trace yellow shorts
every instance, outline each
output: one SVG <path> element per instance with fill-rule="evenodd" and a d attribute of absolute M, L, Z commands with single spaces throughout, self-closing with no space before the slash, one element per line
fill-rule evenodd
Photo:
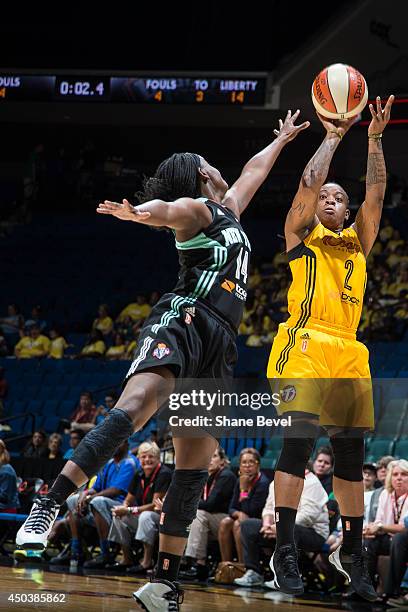
<path fill-rule="evenodd" d="M 362 343 L 353 338 L 344 338 L 335 330 L 322 331 L 313 326 L 297 329 L 295 333 L 287 322 L 279 325 L 279 330 L 274 340 L 268 364 L 267 375 L 274 392 L 280 392 L 281 400 L 277 410 L 280 415 L 289 412 L 302 412 L 317 415 L 321 426 L 329 426 L 372 429 L 374 425 L 374 412 L 368 350 Z"/>

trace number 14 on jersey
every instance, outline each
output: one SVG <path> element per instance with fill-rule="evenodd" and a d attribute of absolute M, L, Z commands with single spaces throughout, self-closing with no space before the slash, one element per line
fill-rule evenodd
<path fill-rule="evenodd" d="M 242 279 L 243 283 L 246 284 L 248 275 L 248 265 L 249 255 L 248 251 L 241 247 L 237 260 L 236 272 L 235 276 L 238 281 Z"/>

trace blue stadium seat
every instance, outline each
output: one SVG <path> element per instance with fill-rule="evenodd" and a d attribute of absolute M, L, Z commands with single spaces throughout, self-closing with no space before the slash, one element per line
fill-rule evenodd
<path fill-rule="evenodd" d="M 394 455 L 399 458 L 402 459 L 408 460 L 408 439 L 403 439 L 405 440 L 400 440 L 395 444 L 394 451 Z"/>
<path fill-rule="evenodd" d="M 67 397 L 69 392 L 69 387 L 65 385 L 56 385 L 58 386 L 54 387 L 50 396 L 50 399 L 53 399 L 57 401 L 61 401 Z"/>
<path fill-rule="evenodd" d="M 73 400 L 77 403 L 79 402 L 80 396 L 83 391 L 87 390 L 89 390 L 81 386 L 74 385 L 68 389 L 63 399 L 69 399 Z"/>
<path fill-rule="evenodd" d="M 58 415 L 64 418 L 69 418 L 69 417 L 74 411 L 77 405 L 77 401 L 70 399 L 64 399 L 60 404 L 58 410 Z"/>
<path fill-rule="evenodd" d="M 48 386 L 54 386 L 63 384 L 62 379 L 63 381 L 63 375 L 60 371 L 52 371 L 46 372 L 41 383 Z"/>
<path fill-rule="evenodd" d="M 26 387 L 26 391 L 25 395 L 27 399 L 36 399 L 39 393 L 40 393 L 41 387 L 40 385 L 31 385 Z"/>
<path fill-rule="evenodd" d="M 22 413 L 26 412 L 27 401 L 25 400 L 20 400 L 18 399 L 13 401 L 13 415 L 21 414 Z"/>
<path fill-rule="evenodd" d="M 393 438 L 377 438 L 372 440 L 368 446 L 366 457 L 366 461 L 377 461 L 380 457 L 393 454 L 394 442 Z"/>
<path fill-rule="evenodd" d="M 60 417 L 56 416 L 45 416 L 44 419 L 42 427 L 44 428 L 47 433 L 52 433 L 56 431 L 58 427 L 58 425 L 60 421 Z"/>
<path fill-rule="evenodd" d="M 52 398 L 53 390 L 54 388 L 50 386 L 46 385 L 42 385 L 39 390 L 37 394 L 37 398 L 36 399 L 40 400 L 45 401 L 51 398 Z"/>
<path fill-rule="evenodd" d="M 41 410 L 43 401 L 37 400 L 29 400 L 27 404 L 27 411 L 36 414 L 41 414 Z"/>
<path fill-rule="evenodd" d="M 79 384 L 78 381 L 79 372 L 74 371 L 76 372 L 64 372 L 62 379 L 60 384 L 70 387 L 74 385 Z"/>
<path fill-rule="evenodd" d="M 58 414 L 58 411 L 59 401 L 58 401 L 54 399 L 48 399 L 43 402 L 41 412 L 44 416 L 54 416 Z"/>

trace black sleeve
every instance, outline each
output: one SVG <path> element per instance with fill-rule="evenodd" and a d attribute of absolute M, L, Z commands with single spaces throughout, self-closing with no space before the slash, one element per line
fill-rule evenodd
<path fill-rule="evenodd" d="M 269 483 L 266 478 L 261 478 L 250 492 L 249 496 L 241 501 L 241 510 L 247 514 L 251 518 L 261 518 L 263 509 L 268 495 Z"/>
<path fill-rule="evenodd" d="M 172 477 L 172 475 L 171 471 L 164 470 L 159 472 L 154 488 L 154 493 L 159 492 L 163 493 L 167 492 L 168 488 L 169 488 Z"/>
<path fill-rule="evenodd" d="M 240 491 L 240 486 L 239 479 L 238 479 L 235 485 L 232 499 L 231 500 L 229 508 L 229 513 L 231 516 L 234 512 L 242 510 L 241 506 L 241 502 L 239 501 Z"/>
<path fill-rule="evenodd" d="M 229 501 L 233 492 L 234 486 L 234 480 L 228 472 L 221 473 L 216 480 L 214 487 L 206 500 L 202 499 L 200 500 L 198 508 L 210 512 L 214 512 L 215 508 L 220 506 L 224 500 Z"/>

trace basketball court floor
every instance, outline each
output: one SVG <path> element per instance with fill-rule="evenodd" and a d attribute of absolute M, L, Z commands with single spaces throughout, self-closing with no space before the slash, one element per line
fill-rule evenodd
<path fill-rule="evenodd" d="M 0 610 L 43 611 L 79 612 L 83 610 L 90 612 L 134 612 L 139 609 L 131 594 L 144 581 L 132 578 L 104 575 L 100 572 L 85 575 L 64 573 L 59 567 L 49 571 L 41 567 L 0 567 Z M 330 611 L 350 610 L 354 612 L 384 612 L 385 607 L 360 601 L 342 601 L 338 599 L 316 595 L 294 598 L 266 589 L 248 589 L 218 586 L 205 586 L 197 584 L 187 584 L 182 586 L 185 590 L 184 603 L 181 608 L 183 612 L 220 612 L 228 611 L 285 612 Z"/>

